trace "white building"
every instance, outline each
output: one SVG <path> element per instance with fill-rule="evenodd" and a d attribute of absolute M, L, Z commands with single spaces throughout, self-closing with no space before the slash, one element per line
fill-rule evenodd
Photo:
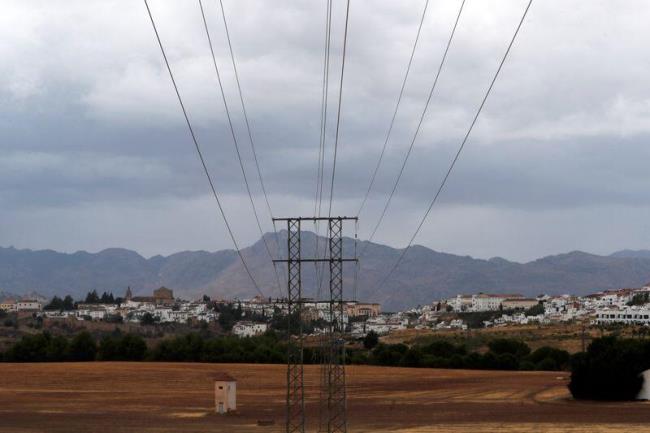
<path fill-rule="evenodd" d="M 16 303 L 16 310 L 19 311 L 40 311 L 42 307 L 41 303 L 39 301 L 30 299 L 28 300 L 21 300 Z"/>
<path fill-rule="evenodd" d="M 101 306 L 95 306 L 91 307 L 89 306 L 85 308 L 81 308 L 76 310 L 76 315 L 78 320 L 84 320 L 89 317 L 91 320 L 96 321 L 104 320 L 107 315 L 106 309 Z"/>
<path fill-rule="evenodd" d="M 239 337 L 250 337 L 261 334 L 265 333 L 268 329 L 268 325 L 265 323 L 257 323 L 243 321 L 239 322 L 234 325 L 232 330 L 233 334 Z"/>
<path fill-rule="evenodd" d="M 189 312 L 182 310 L 177 310 L 170 308 L 162 308 L 158 307 L 153 310 L 152 315 L 156 318 L 158 318 L 161 323 L 175 322 L 180 323 L 185 323 L 190 317 Z"/>
<path fill-rule="evenodd" d="M 451 298 L 446 301 L 446 305 L 452 306 L 453 311 L 457 312 L 468 311 L 472 308 L 472 295 L 462 295 L 458 294 L 455 298 Z"/>
<path fill-rule="evenodd" d="M 408 318 L 403 316 L 402 313 L 396 313 L 391 315 L 381 314 L 375 317 L 369 319 L 364 322 L 356 322 L 352 323 L 352 333 L 356 336 L 362 336 L 372 331 L 380 335 L 384 335 L 394 331 L 406 329 L 408 325 Z"/>
<path fill-rule="evenodd" d="M 15 301 L 13 300 L 5 300 L 1 302 L 0 303 L 0 310 L 7 311 L 16 311 L 17 306 Z"/>
<path fill-rule="evenodd" d="M 632 307 L 630 307 L 619 310 L 610 309 L 612 310 L 602 310 L 597 313 L 595 321 L 598 324 L 609 324 L 613 323 L 645 325 L 650 325 L 650 309 L 646 308 L 640 309 Z"/>
<path fill-rule="evenodd" d="M 54 310 L 56 311 L 45 311 L 40 315 L 42 316 L 51 319 L 65 319 L 69 317 L 74 317 L 76 316 L 76 312 L 75 310 L 65 311 Z"/>
<path fill-rule="evenodd" d="M 472 305 L 471 310 L 475 312 L 486 311 L 496 311 L 501 308 L 502 304 L 505 300 L 513 300 L 518 298 L 522 298 L 522 295 L 516 294 L 490 294 L 480 293 L 472 296 Z"/>

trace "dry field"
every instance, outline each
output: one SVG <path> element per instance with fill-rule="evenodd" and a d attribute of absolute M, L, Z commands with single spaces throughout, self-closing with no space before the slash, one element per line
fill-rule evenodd
<path fill-rule="evenodd" d="M 0 364 L 0 432 L 104 433 L 255 432 L 266 433 L 283 431 L 285 366 L 279 365 L 188 364 L 156 363 L 69 363 L 65 364 Z M 466 432 L 578 433 L 611 432 L 650 432 L 650 403 L 597 403 L 572 401 L 566 390 L 567 374 L 540 372 L 496 372 L 394 368 L 355 366 L 349 368 L 349 426 L 351 432 L 449 433 Z M 220 416 L 212 413 L 213 398 L 211 376 L 218 372 L 228 372 L 238 379 L 238 414 Z M 305 377 L 309 386 L 307 408 L 309 418 L 315 421 L 317 368 L 308 367 Z M 257 426 L 257 420 L 275 420 L 275 426 Z M 308 431 L 317 430 L 312 422 Z"/>

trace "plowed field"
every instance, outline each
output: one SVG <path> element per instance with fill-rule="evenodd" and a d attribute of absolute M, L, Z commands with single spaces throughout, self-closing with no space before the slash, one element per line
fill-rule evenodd
<path fill-rule="evenodd" d="M 0 364 L 0 432 L 103 433 L 254 432 L 267 433 L 284 431 L 285 366 L 278 365 L 130 363 L 68 363 L 64 364 Z M 552 432 L 590 433 L 599 432 L 650 432 L 650 404 L 644 402 L 614 403 L 577 402 L 571 399 L 566 389 L 568 373 L 536 372 L 500 372 L 395 368 L 354 366 L 348 368 L 349 432 L 438 432 L 442 433 L 517 432 L 529 433 Z M 225 371 L 238 379 L 238 413 L 221 416 L 213 413 L 214 398 L 212 376 Z M 317 430 L 318 367 L 306 367 L 308 432 Z M 258 421 L 275 422 L 269 426 L 258 426 Z"/>

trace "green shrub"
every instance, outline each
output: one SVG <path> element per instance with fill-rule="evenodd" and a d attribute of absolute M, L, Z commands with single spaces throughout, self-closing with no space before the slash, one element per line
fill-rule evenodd
<path fill-rule="evenodd" d="M 499 338 L 491 341 L 488 344 L 490 351 L 496 355 L 500 355 L 507 354 L 513 355 L 515 358 L 520 359 L 526 356 L 530 353 L 530 348 L 522 341 L 514 339 Z"/>
<path fill-rule="evenodd" d="M 571 359 L 571 380 L 569 388 L 573 396 L 578 399 L 603 400 L 634 400 L 642 387 L 643 380 L 641 373 L 650 367 L 650 342 L 627 339 L 619 339 L 615 337 L 605 337 L 594 340 L 588 348 L 587 352 L 574 355 Z"/>
<path fill-rule="evenodd" d="M 88 332 L 84 331 L 76 335 L 71 341 L 69 347 L 69 352 L 70 360 L 75 361 L 94 361 L 97 351 L 97 346 L 95 340 Z"/>
<path fill-rule="evenodd" d="M 544 346 L 531 353 L 526 359 L 535 365 L 535 369 L 539 370 L 552 371 L 566 370 L 569 366 L 570 360 L 570 354 L 566 351 L 560 349 Z"/>
<path fill-rule="evenodd" d="M 368 352 L 362 351 L 353 351 L 348 358 L 350 364 L 361 365 L 370 363 L 369 362 L 369 357 L 367 353 Z"/>
<path fill-rule="evenodd" d="M 520 370 L 525 371 L 531 371 L 536 370 L 536 365 L 532 362 L 528 360 L 523 360 L 525 361 L 520 362 L 519 367 Z"/>
<path fill-rule="evenodd" d="M 422 353 L 420 349 L 416 346 L 414 346 L 407 350 L 403 355 L 399 362 L 399 365 L 405 367 L 419 367 L 421 362 L 422 357 Z"/>
<path fill-rule="evenodd" d="M 547 357 L 535 364 L 535 370 L 542 371 L 556 371 L 561 370 L 560 366 L 555 359 L 551 358 L 552 357 Z"/>
<path fill-rule="evenodd" d="M 405 353 L 409 350 L 408 346 L 401 344 L 384 344 L 380 343 L 373 350 L 371 359 L 374 364 L 388 366 L 398 366 Z"/>
<path fill-rule="evenodd" d="M 435 340 L 427 344 L 422 347 L 422 353 L 445 358 L 449 358 L 456 354 L 461 355 L 466 355 L 466 348 L 462 345 L 455 345 L 445 340 Z"/>
<path fill-rule="evenodd" d="M 519 358 L 511 353 L 502 353 L 495 356 L 495 361 L 492 368 L 499 370 L 519 370 Z"/>
<path fill-rule="evenodd" d="M 369 350 L 373 349 L 379 342 L 379 336 L 375 331 L 371 331 L 364 337 L 363 342 L 363 347 Z"/>

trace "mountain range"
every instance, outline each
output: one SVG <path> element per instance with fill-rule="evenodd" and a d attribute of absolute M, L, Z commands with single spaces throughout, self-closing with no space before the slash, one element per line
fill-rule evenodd
<path fill-rule="evenodd" d="M 585 294 L 600 290 L 623 287 L 638 287 L 650 281 L 650 251 L 620 251 L 606 257 L 578 251 L 546 257 L 526 263 L 519 263 L 500 258 L 486 260 L 438 252 L 422 246 L 412 246 L 390 279 L 380 285 L 400 254 L 402 250 L 360 240 L 356 245 L 361 260 L 357 273 L 353 264 L 347 262 L 344 267 L 346 297 L 381 303 L 385 310 L 397 310 L 462 293 L 519 293 L 529 296 L 540 294 Z M 163 285 L 173 289 L 177 296 L 192 298 L 206 294 L 214 298 L 247 298 L 260 292 L 265 296 L 278 297 L 285 293 L 286 265 L 277 265 L 277 278 L 263 242 L 261 240 L 241 251 L 259 287 L 257 291 L 234 250 L 208 251 L 184 251 L 164 257 L 159 255 L 147 259 L 132 250 L 113 248 L 94 253 L 82 251 L 70 254 L 47 250 L 0 248 L 0 294 L 24 295 L 38 293 L 47 297 L 70 294 L 78 300 L 91 290 L 108 291 L 121 296 L 129 285 L 135 294 L 149 294 L 153 289 Z M 303 264 L 302 279 L 305 296 L 315 296 L 326 291 L 328 283 L 327 266 L 322 273 L 322 284 L 318 283 L 316 264 Z M 321 252 L 328 240 L 309 232 L 302 232 L 302 257 L 314 257 L 318 243 Z M 264 235 L 272 253 L 286 255 L 286 231 Z M 343 238 L 344 257 L 353 257 L 355 248 L 355 239 Z M 355 285 L 355 273 L 359 276 Z"/>

